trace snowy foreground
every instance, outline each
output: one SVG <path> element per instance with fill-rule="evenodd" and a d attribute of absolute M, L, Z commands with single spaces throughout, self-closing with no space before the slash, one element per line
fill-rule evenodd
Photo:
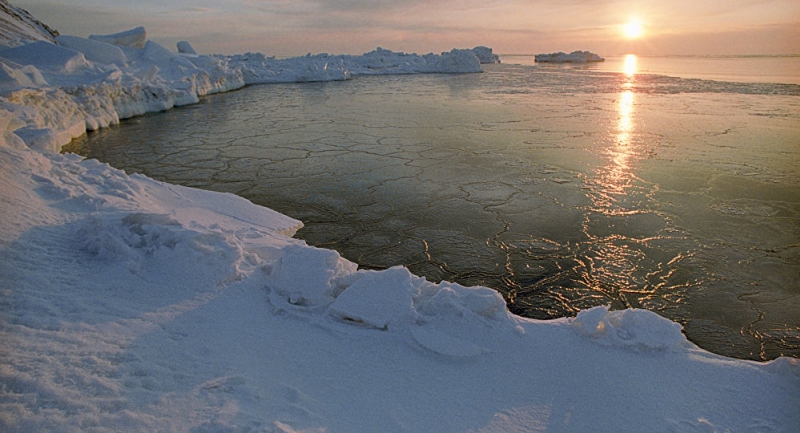
<path fill-rule="evenodd" d="M 196 101 L 198 96 L 255 82 L 337 79 L 364 73 L 459 72 L 481 67 L 468 49 L 429 57 L 378 51 L 357 57 L 321 55 L 275 61 L 258 54 L 228 57 L 176 54 L 143 39 L 143 29 L 106 39 L 58 38 L 61 47 L 44 42 L 0 53 L 4 89 L 0 105 L 0 431 L 225 431 L 315 432 L 762 431 L 797 431 L 800 426 L 800 363 L 788 357 L 765 363 L 728 359 L 702 350 L 685 340 L 679 325 L 645 310 L 608 311 L 604 306 L 584 311 L 573 319 L 535 321 L 510 315 L 502 298 L 491 289 L 429 282 L 400 267 L 378 272 L 362 270 L 333 251 L 310 247 L 291 237 L 301 223 L 235 196 L 166 184 L 138 175 L 129 175 L 96 161 L 52 152 L 72 137 L 134 115 Z"/>

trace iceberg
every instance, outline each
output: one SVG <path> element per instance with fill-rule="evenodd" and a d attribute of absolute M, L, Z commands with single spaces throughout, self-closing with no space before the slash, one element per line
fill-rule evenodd
<path fill-rule="evenodd" d="M 493 51 L 491 48 L 483 46 L 479 46 L 472 49 L 473 52 L 479 57 L 480 63 L 484 64 L 488 64 L 501 63 L 499 55 L 493 53 Z"/>
<path fill-rule="evenodd" d="M 26 45 L 3 60 L 0 110 L 0 431 L 414 432 L 653 431 L 794 431 L 800 422 L 800 361 L 787 357 L 764 363 L 726 358 L 706 352 L 685 339 L 679 325 L 646 310 L 611 311 L 604 305 L 580 312 L 576 318 L 541 321 L 511 315 L 500 295 L 489 288 L 428 281 L 400 266 L 380 271 L 361 269 L 332 250 L 314 248 L 292 237 L 303 223 L 236 196 L 167 184 L 74 155 L 53 152 L 73 137 L 135 115 L 196 101 L 198 96 L 258 82 L 347 78 L 359 74 L 475 71 L 480 60 L 470 49 L 422 56 L 379 50 L 360 56 L 311 55 L 293 59 L 276 59 L 257 54 L 212 56 L 173 52 L 148 40 L 140 47 L 100 40 L 67 38 L 62 46 Z M 32 64 L 18 63 L 47 52 L 58 55 Z"/>
<path fill-rule="evenodd" d="M 547 54 L 539 54 L 535 55 L 535 62 L 548 63 L 576 63 L 599 62 L 605 61 L 605 59 L 594 53 L 587 51 L 574 51 L 569 54 L 563 52 L 559 52 Z"/>

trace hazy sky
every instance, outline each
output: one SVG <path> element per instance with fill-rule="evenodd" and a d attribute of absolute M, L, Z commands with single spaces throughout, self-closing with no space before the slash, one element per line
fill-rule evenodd
<path fill-rule="evenodd" d="M 486 45 L 503 54 L 587 50 L 603 55 L 634 53 L 646 55 L 687 54 L 800 54 L 800 1 L 795 0 L 397 0 L 9 0 L 14 5 L 24 8 L 61 33 L 80 36 L 113 33 L 144 25 L 150 38 L 173 49 L 178 40 L 188 40 L 198 52 L 231 54 L 255 51 L 278 56 L 311 53 L 360 54 L 380 46 L 391 50 L 424 53 Z M 636 19 L 643 27 L 643 36 L 634 40 L 626 39 L 622 33 L 623 24 Z"/>

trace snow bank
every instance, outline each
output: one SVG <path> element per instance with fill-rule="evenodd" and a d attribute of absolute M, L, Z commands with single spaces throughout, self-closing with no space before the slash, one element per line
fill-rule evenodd
<path fill-rule="evenodd" d="M 635 309 L 630 309 L 619 311 L 610 311 L 604 305 L 581 311 L 571 323 L 580 333 L 606 345 L 647 349 L 666 350 L 687 347 L 688 342 L 682 333 L 680 325 L 647 310 Z"/>
<path fill-rule="evenodd" d="M 239 88 L 244 85 L 240 70 L 227 67 L 226 61 L 206 56 L 184 57 L 170 51 L 150 41 L 145 42 L 141 48 L 113 45 L 102 41 L 68 36 L 58 36 L 58 45 L 40 41 L 18 47 L 0 51 L 0 92 L 0 107 L 12 112 L 27 124 L 18 134 L 31 146 L 39 150 L 58 151 L 61 146 L 87 131 L 118 123 L 120 119 L 169 109 L 175 106 L 196 103 L 202 95 Z"/>
<path fill-rule="evenodd" d="M 109 43 L 67 35 L 61 35 L 55 38 L 58 45 L 81 52 L 87 60 L 105 65 L 115 65 L 121 68 L 127 67 L 127 59 L 124 53 L 120 47 Z"/>
<path fill-rule="evenodd" d="M 586 51 L 575 51 L 569 54 L 561 52 L 546 54 L 541 54 L 535 55 L 535 62 L 566 63 L 603 62 L 605 59 L 594 53 Z"/>
<path fill-rule="evenodd" d="M 14 133 L 26 124 L 6 110 L 0 111 L 0 283 L 3 320 L 0 324 L 0 431 L 324 431 L 328 432 L 713 431 L 793 431 L 800 421 L 800 362 L 785 357 L 765 364 L 711 355 L 686 341 L 677 324 L 645 310 L 609 311 L 605 306 L 583 311 L 574 319 L 536 321 L 510 315 L 500 294 L 487 288 L 426 281 L 401 266 L 382 271 L 361 270 L 335 252 L 311 247 L 290 237 L 302 223 L 238 197 L 166 184 L 73 155 L 33 151 Z"/>
<path fill-rule="evenodd" d="M 38 41 L 32 43 L 18 47 L 0 51 L 0 55 L 5 59 L 15 62 L 22 65 L 29 65 L 46 70 L 54 74 L 73 74 L 90 67 L 83 53 L 48 42 Z"/>
<path fill-rule="evenodd" d="M 121 119 L 198 102 L 200 96 L 237 89 L 249 84 L 343 80 L 359 75 L 429 73 L 472 73 L 481 71 L 479 58 L 473 50 L 453 50 L 439 55 L 429 54 L 423 56 L 380 49 L 358 56 L 320 54 L 288 59 L 277 59 L 258 53 L 230 56 L 198 55 L 187 41 L 179 42 L 177 54 L 148 39 L 144 27 L 110 35 L 92 35 L 89 39 L 63 35 L 55 38 L 56 44 L 39 41 L 0 51 L 0 107 L 17 114 L 28 123 L 20 135 L 34 148 L 56 150 L 84 132 L 117 123 Z M 491 59 L 491 50 L 482 46 L 476 52 Z M 47 101 L 59 100 L 57 105 Z"/>
<path fill-rule="evenodd" d="M 794 431 L 800 422 L 800 362 L 783 357 L 767 364 L 711 355 L 686 341 L 677 324 L 644 310 L 609 311 L 605 306 L 583 311 L 574 319 L 535 321 L 511 315 L 497 291 L 425 280 L 400 267 L 379 271 L 364 271 L 335 252 L 311 247 L 291 237 L 302 223 L 233 195 L 181 187 L 122 172 L 100 162 L 49 152 L 83 131 L 118 122 L 120 118 L 191 102 L 201 95 L 259 81 L 345 79 L 354 74 L 474 71 L 479 58 L 470 50 L 421 56 L 379 50 L 360 56 L 321 55 L 279 60 L 255 54 L 228 57 L 177 54 L 147 40 L 137 31 L 103 40 L 64 39 L 69 47 L 30 44 L 10 53 L 18 60 L 54 56 L 26 65 L 3 58 L 3 85 L 12 88 L 0 98 L 0 301 L 3 307 L 0 325 L 0 431 L 46 431 L 486 432 L 555 431 Z"/>

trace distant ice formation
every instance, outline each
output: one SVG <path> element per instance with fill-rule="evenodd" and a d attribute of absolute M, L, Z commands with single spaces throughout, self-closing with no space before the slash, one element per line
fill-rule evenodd
<path fill-rule="evenodd" d="M 481 64 L 487 64 L 500 63 L 500 59 L 498 55 L 493 53 L 492 48 L 487 47 L 483 46 L 479 46 L 472 49 L 473 52 L 477 55 L 479 59 Z"/>
<path fill-rule="evenodd" d="M 567 55 L 565 52 L 559 52 L 547 54 L 539 54 L 535 56 L 535 61 L 545 63 L 575 63 L 598 62 L 603 62 L 605 59 L 594 53 L 587 51 L 575 51 Z"/>

